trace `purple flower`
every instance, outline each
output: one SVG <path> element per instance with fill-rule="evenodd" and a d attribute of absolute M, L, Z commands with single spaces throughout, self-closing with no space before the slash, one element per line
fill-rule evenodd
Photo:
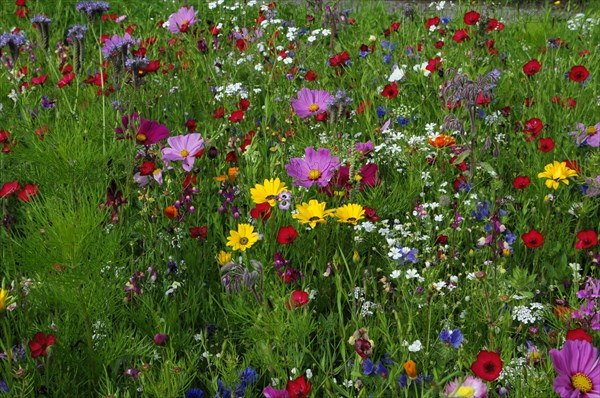
<path fill-rule="evenodd" d="M 455 348 L 459 348 L 464 338 L 464 337 L 461 332 L 460 329 L 456 329 L 452 331 L 446 330 L 442 331 L 439 336 L 440 340 L 446 342 L 447 345 L 451 345 Z"/>
<path fill-rule="evenodd" d="M 574 136 L 576 142 L 578 146 L 583 145 L 588 145 L 592 147 L 600 147 L 600 122 L 593 126 L 587 127 L 581 123 L 576 123 L 576 130 L 568 134 Z"/>
<path fill-rule="evenodd" d="M 166 334 L 160 333 L 156 333 L 158 334 L 155 334 L 153 339 L 155 344 L 158 346 L 164 346 L 168 343 L 169 339 L 169 336 Z"/>
<path fill-rule="evenodd" d="M 196 155 L 204 146 L 204 141 L 201 137 L 201 134 L 195 133 L 186 135 L 176 136 L 168 138 L 168 143 L 170 147 L 162 149 L 163 161 L 183 161 L 183 169 L 188 172 L 192 169 Z"/>
<path fill-rule="evenodd" d="M 307 88 L 302 88 L 298 94 L 298 99 L 291 99 L 291 103 L 294 111 L 301 118 L 316 115 L 325 112 L 330 101 L 334 100 L 334 98 L 329 92 L 322 90 L 311 90 Z"/>
<path fill-rule="evenodd" d="M 148 146 L 157 142 L 169 136 L 170 132 L 166 126 L 158 123 L 157 121 L 140 118 L 141 122 L 135 137 L 138 144 Z"/>
<path fill-rule="evenodd" d="M 288 175 L 295 179 L 293 184 L 309 188 L 316 183 L 318 186 L 325 187 L 331 179 L 335 170 L 341 165 L 337 157 L 332 157 L 330 151 L 325 148 L 319 148 L 316 152 L 312 146 L 305 149 L 305 158 L 292 158 L 289 164 L 285 165 Z"/>
<path fill-rule="evenodd" d="M 73 40 L 75 39 L 80 41 L 83 40 L 84 36 L 88 29 L 87 26 L 83 25 L 74 25 L 74 26 L 70 28 L 67 34 L 67 37 Z"/>
<path fill-rule="evenodd" d="M 188 28 L 197 21 L 196 18 L 197 13 L 192 6 L 188 8 L 184 7 L 180 8 L 176 13 L 171 14 L 168 20 L 168 28 L 170 32 L 174 33 L 187 32 Z"/>
<path fill-rule="evenodd" d="M 108 11 L 109 7 L 110 7 L 108 2 L 98 1 L 84 1 L 76 4 L 76 10 L 81 12 L 85 12 L 90 18 L 98 14 L 102 14 L 104 12 Z"/>
<path fill-rule="evenodd" d="M 7 45 L 11 47 L 18 48 L 27 43 L 27 41 L 24 35 L 20 33 L 12 33 L 4 32 L 0 37 L 0 48 L 1 48 Z"/>
<path fill-rule="evenodd" d="M 105 41 L 102 48 L 102 52 L 105 58 L 108 58 L 116 54 L 127 53 L 129 46 L 135 46 L 137 43 L 130 35 L 129 33 L 125 33 L 123 38 L 116 34 L 111 37 Z"/>
<path fill-rule="evenodd" d="M 588 398 L 596 398 L 600 396 L 600 359 L 598 356 L 598 350 L 588 342 L 584 340 L 567 340 L 561 350 L 554 349 L 550 350 L 550 355 L 557 374 L 553 384 L 554 390 L 563 398 L 569 397 Z"/>
<path fill-rule="evenodd" d="M 356 143 L 355 145 L 355 149 L 363 156 L 373 151 L 374 150 L 374 146 L 373 142 L 369 140 L 370 141 L 368 141 L 364 143 Z"/>
<path fill-rule="evenodd" d="M 51 21 L 51 19 L 45 15 L 41 14 L 40 14 L 31 18 L 30 22 L 38 24 L 45 23 L 49 24 Z"/>
<path fill-rule="evenodd" d="M 290 398 L 286 389 L 280 390 L 278 390 L 271 386 L 268 386 L 264 388 L 262 392 L 265 398 Z"/>

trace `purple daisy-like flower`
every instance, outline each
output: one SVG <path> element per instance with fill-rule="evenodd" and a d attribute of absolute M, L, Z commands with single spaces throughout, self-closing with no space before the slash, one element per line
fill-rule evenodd
<path fill-rule="evenodd" d="M 262 392 L 265 398 L 287 398 L 290 396 L 289 395 L 286 389 L 280 390 L 278 390 L 271 386 L 268 386 L 264 388 Z"/>
<path fill-rule="evenodd" d="M 197 11 L 194 10 L 193 6 L 189 7 L 184 7 L 180 8 L 176 13 L 171 14 L 168 20 L 168 28 L 170 32 L 175 33 L 184 33 L 188 31 L 189 27 L 196 22 Z"/>
<path fill-rule="evenodd" d="M 588 145 L 592 147 L 600 147 L 600 122 L 592 126 L 587 127 L 581 123 L 576 123 L 576 131 L 570 132 L 569 135 L 575 136 L 575 140 L 578 145 Z"/>
<path fill-rule="evenodd" d="M 148 146 L 157 142 L 169 136 L 170 133 L 167 127 L 153 120 L 148 120 L 141 118 L 141 123 L 135 137 L 138 144 L 140 144 Z"/>
<path fill-rule="evenodd" d="M 285 165 L 288 175 L 295 179 L 293 184 L 309 188 L 314 184 L 323 187 L 327 186 L 332 177 L 334 172 L 341 164 L 337 157 L 333 157 L 328 149 L 324 148 L 319 148 L 316 152 L 312 146 L 305 148 L 305 158 L 292 158 L 289 164 Z"/>
<path fill-rule="evenodd" d="M 204 146 L 204 141 L 201 137 L 202 134 L 194 133 L 192 134 L 176 136 L 168 138 L 168 143 L 170 147 L 162 149 L 163 161 L 183 161 L 183 169 L 189 172 L 192 168 L 195 160 L 195 156 Z"/>
<path fill-rule="evenodd" d="M 298 98 L 291 99 L 292 108 L 299 118 L 303 118 L 319 114 L 325 112 L 329 103 L 334 100 L 334 96 L 324 90 L 311 90 L 307 88 L 302 88 L 298 94 Z"/>
<path fill-rule="evenodd" d="M 79 40 L 79 41 L 83 40 L 84 36 L 88 29 L 87 26 L 83 25 L 74 25 L 68 30 L 67 35 L 67 37 L 73 40 Z"/>
<path fill-rule="evenodd" d="M 107 11 L 110 7 L 108 2 L 98 1 L 84 1 L 76 4 L 76 10 L 81 12 L 85 12 L 89 18 Z"/>
<path fill-rule="evenodd" d="M 478 398 L 483 398 L 487 397 L 487 388 L 485 383 L 481 379 L 471 376 L 467 376 L 462 383 L 460 379 L 455 379 L 447 384 L 444 389 L 444 397 L 449 398 L 467 397 Z"/>
<path fill-rule="evenodd" d="M 598 355 L 598 350 L 587 341 L 583 340 L 567 340 L 561 350 L 554 349 L 550 350 L 550 354 L 557 376 L 554 381 L 553 386 L 554 390 L 563 398 L 567 397 L 588 398 L 596 398 L 600 397 L 600 359 Z"/>

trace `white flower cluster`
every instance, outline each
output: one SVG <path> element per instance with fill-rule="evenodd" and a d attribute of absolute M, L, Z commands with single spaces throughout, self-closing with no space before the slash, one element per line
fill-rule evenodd
<path fill-rule="evenodd" d="M 581 31 L 582 34 L 586 35 L 592 33 L 597 25 L 600 24 L 600 18 L 592 18 L 590 17 L 586 18 L 585 14 L 579 13 L 574 16 L 574 18 L 567 21 L 567 26 L 569 30 L 576 31 Z"/>
<path fill-rule="evenodd" d="M 242 83 L 232 83 L 225 86 L 217 86 L 215 89 L 216 93 L 215 98 L 218 102 L 225 97 L 232 97 L 238 95 L 243 99 L 248 99 L 248 91 L 242 85 Z"/>
<path fill-rule="evenodd" d="M 542 318 L 544 309 L 544 305 L 540 303 L 535 302 L 528 305 L 530 306 L 523 305 L 514 307 L 512 313 L 513 320 L 516 320 L 524 324 L 533 324 Z"/>

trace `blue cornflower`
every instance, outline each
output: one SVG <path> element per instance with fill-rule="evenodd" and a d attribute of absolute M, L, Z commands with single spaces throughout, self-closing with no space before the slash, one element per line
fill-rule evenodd
<path fill-rule="evenodd" d="M 410 121 L 410 118 L 400 117 L 398 117 L 396 121 L 397 121 L 398 124 L 403 127 L 407 125 Z"/>
<path fill-rule="evenodd" d="M 447 16 L 443 16 L 440 20 L 442 24 L 447 25 L 450 23 L 451 19 L 451 18 Z"/>
<path fill-rule="evenodd" d="M 190 388 L 185 394 L 185 398 L 204 398 L 204 394 L 202 390 L 198 388 Z"/>
<path fill-rule="evenodd" d="M 478 221 L 482 221 L 483 219 L 488 217 L 490 213 L 490 204 L 489 200 L 484 202 L 477 202 L 477 210 L 471 211 L 471 215 L 474 219 Z"/>
<path fill-rule="evenodd" d="M 379 118 L 383 118 L 385 115 L 387 111 L 386 107 L 384 106 L 378 106 L 376 110 L 376 112 Z"/>
<path fill-rule="evenodd" d="M 375 370 L 373 362 L 369 359 L 368 358 L 364 360 L 362 366 L 363 370 L 363 374 L 368 375 L 369 375 L 373 374 Z"/>
<path fill-rule="evenodd" d="M 449 344 L 458 349 L 463 341 L 464 337 L 461 332 L 460 329 L 456 329 L 452 331 L 448 330 L 444 330 L 441 332 L 439 336 L 440 340 L 446 342 L 446 344 Z"/>
<path fill-rule="evenodd" d="M 393 52 L 395 49 L 395 45 L 390 42 L 391 41 L 385 40 L 383 41 L 381 41 L 381 47 L 385 50 L 387 50 Z"/>
<path fill-rule="evenodd" d="M 391 63 L 392 59 L 391 54 L 384 54 L 383 57 L 383 61 L 386 63 Z"/>
<path fill-rule="evenodd" d="M 404 388 L 408 386 L 409 379 L 405 373 L 402 373 L 399 377 L 397 381 L 397 383 L 400 388 Z"/>
<path fill-rule="evenodd" d="M 389 373 L 387 368 L 386 368 L 382 362 L 383 361 L 378 361 L 376 365 L 376 368 L 375 373 L 379 375 L 384 378 L 388 376 Z"/>

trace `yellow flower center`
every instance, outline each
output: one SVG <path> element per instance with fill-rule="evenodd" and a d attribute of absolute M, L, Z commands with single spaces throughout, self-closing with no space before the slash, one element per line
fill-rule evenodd
<path fill-rule="evenodd" d="M 239 244 L 243 246 L 247 245 L 249 241 L 248 238 L 244 237 L 241 237 L 239 241 Z"/>
<path fill-rule="evenodd" d="M 309 222 L 315 222 L 320 220 L 322 218 L 318 216 L 314 216 L 310 218 L 309 217 Z"/>
<path fill-rule="evenodd" d="M 312 112 L 315 112 L 319 110 L 319 105 L 314 103 L 309 106 L 309 110 Z"/>
<path fill-rule="evenodd" d="M 455 397 L 465 398 L 469 398 L 474 396 L 475 392 L 474 388 L 470 386 L 462 386 L 458 388 L 454 394 Z"/>
<path fill-rule="evenodd" d="M 308 176 L 310 180 L 316 180 L 321 177 L 322 174 L 320 170 L 316 169 L 313 169 L 312 171 L 311 169 L 308 175 Z"/>
<path fill-rule="evenodd" d="M 591 379 L 586 375 L 582 373 L 577 373 L 571 377 L 571 382 L 574 388 L 575 388 L 584 393 L 587 393 L 592 390 L 593 385 Z"/>
<path fill-rule="evenodd" d="M 268 201 L 273 200 L 275 199 L 275 195 L 269 195 L 264 198 Z"/>
<path fill-rule="evenodd" d="M 598 131 L 595 126 L 591 126 L 586 129 L 587 134 L 591 136 L 596 134 Z"/>
<path fill-rule="evenodd" d="M 157 175 L 163 170 L 159 168 L 158 168 L 153 171 L 153 175 Z"/>
<path fill-rule="evenodd" d="M 354 223 L 358 220 L 354 217 L 349 217 L 351 218 L 347 218 L 347 222 L 352 223 Z"/>
<path fill-rule="evenodd" d="M 184 150 L 181 151 L 180 154 L 181 157 L 185 157 L 189 156 L 189 152 L 188 151 L 184 149 Z"/>
<path fill-rule="evenodd" d="M 136 135 L 136 140 L 140 142 L 145 142 L 147 140 L 147 136 L 144 134 L 141 133 Z"/>
<path fill-rule="evenodd" d="M 360 174 L 356 174 L 354 178 L 356 182 L 357 181 L 358 182 L 362 180 L 363 178 Z"/>
<path fill-rule="evenodd" d="M 186 26 L 189 25 L 189 21 L 187 20 L 183 20 L 182 22 L 182 26 Z"/>

